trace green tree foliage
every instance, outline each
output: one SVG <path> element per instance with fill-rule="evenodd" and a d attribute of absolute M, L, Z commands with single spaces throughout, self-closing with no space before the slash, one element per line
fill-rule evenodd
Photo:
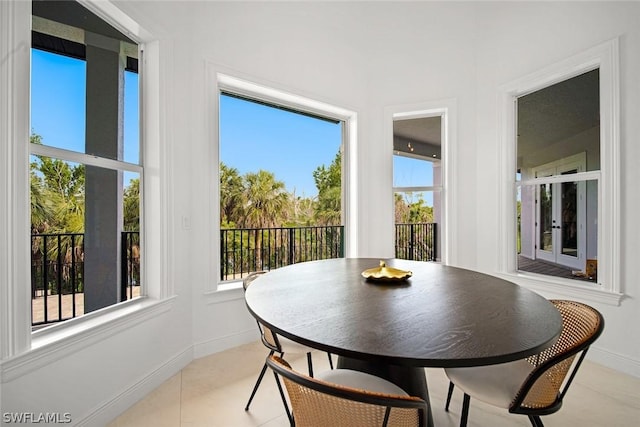
<path fill-rule="evenodd" d="M 329 166 L 321 165 L 312 173 L 318 192 L 317 199 L 297 197 L 287 191 L 284 182 L 277 180 L 272 172 L 261 170 L 240 175 L 237 169 L 220 162 L 220 220 L 222 228 L 259 228 L 289 226 L 339 225 L 341 221 L 341 156 L 339 152 Z"/>
<path fill-rule="evenodd" d="M 257 228 L 276 227 L 281 225 L 288 211 L 289 203 L 289 195 L 286 191 L 285 184 L 281 181 L 276 180 L 275 175 L 271 172 L 261 170 L 256 173 L 247 173 L 244 177 L 245 196 L 242 226 L 249 228 Z"/>
<path fill-rule="evenodd" d="M 339 225 L 341 222 L 341 171 L 342 167 L 341 154 L 339 151 L 333 161 L 327 168 L 323 164 L 313 172 L 313 176 L 318 192 L 318 196 L 314 213 L 314 218 L 317 225 Z"/>
<path fill-rule="evenodd" d="M 124 189 L 123 200 L 123 231 L 139 231 L 140 205 L 140 182 L 139 178 L 131 180 L 128 186 Z"/>
<path fill-rule="evenodd" d="M 244 186 L 243 179 L 236 168 L 231 168 L 222 162 L 220 164 L 220 207 L 221 223 L 232 229 L 242 216 L 244 201 Z"/>
<path fill-rule="evenodd" d="M 84 228 L 84 193 L 85 171 L 84 165 L 72 165 L 64 161 L 43 156 L 35 156 L 35 160 L 30 163 L 31 209 L 32 230 L 39 232 L 55 233 L 74 232 L 82 232 Z M 42 144 L 42 137 L 35 134 L 31 136 L 31 143 Z"/>
<path fill-rule="evenodd" d="M 409 216 L 409 206 L 405 202 L 401 194 L 395 192 L 394 197 L 394 201 L 395 223 L 407 223 Z"/>
<path fill-rule="evenodd" d="M 428 206 L 419 192 L 417 196 L 412 193 L 406 193 L 404 198 L 399 194 L 395 193 L 395 219 L 396 223 L 429 223 L 434 222 L 433 207 Z"/>
<path fill-rule="evenodd" d="M 32 230 L 36 232 L 45 232 L 49 227 L 48 220 L 53 217 L 52 204 L 49 200 L 43 185 L 43 181 L 39 173 L 39 163 L 36 161 L 30 163 L 30 188 L 31 222 Z M 42 144 L 42 139 L 40 135 L 32 134 L 29 141 L 34 144 Z"/>
<path fill-rule="evenodd" d="M 289 220 L 283 225 L 292 227 L 311 226 L 315 225 L 314 220 L 314 215 L 316 203 L 312 198 L 292 197 L 291 200 L 291 210 Z"/>
<path fill-rule="evenodd" d="M 44 156 L 33 156 L 34 160 L 30 164 L 31 227 L 33 233 L 84 233 L 85 199 L 85 166 L 81 164 L 76 164 Z M 124 191 L 124 229 L 128 231 L 139 231 L 139 179 L 134 179 Z M 34 144 L 42 144 L 42 136 L 33 133 L 30 138 L 30 142 Z"/>

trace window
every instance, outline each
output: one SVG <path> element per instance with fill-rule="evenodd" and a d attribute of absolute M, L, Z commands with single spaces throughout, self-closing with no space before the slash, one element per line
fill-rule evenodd
<path fill-rule="evenodd" d="M 297 262 L 347 256 L 355 250 L 355 238 L 349 235 L 351 228 L 348 212 L 355 212 L 355 167 L 345 165 L 354 163 L 355 114 L 340 108 L 214 72 L 211 65 L 211 74 L 217 82 L 218 128 L 216 133 L 219 141 L 216 161 L 219 165 L 219 230 L 218 247 L 212 248 L 212 253 L 219 253 L 219 268 L 215 275 L 222 281 L 234 281 L 255 270 L 266 270 Z"/>
<path fill-rule="evenodd" d="M 438 238 L 438 229 L 443 220 L 441 199 L 442 181 L 441 116 L 394 120 L 393 125 L 394 150 L 393 163 L 394 208 L 395 220 L 395 256 L 398 258 L 427 261 L 440 260 L 440 242 Z"/>
<path fill-rule="evenodd" d="M 0 186 L 0 199 L 7 208 L 0 210 L 0 240 L 5 241 L 0 258 L 0 272 L 6 285 L 0 288 L 0 355 L 6 372 L 26 372 L 86 347 L 88 340 L 98 340 L 128 328 L 132 321 L 143 322 L 171 308 L 173 295 L 170 262 L 173 258 L 171 237 L 162 232 L 166 224 L 168 207 L 173 205 L 173 190 L 164 183 L 168 158 L 161 125 L 164 112 L 156 100 L 168 93 L 159 83 L 160 55 L 164 50 L 153 34 L 149 32 L 111 3 L 89 0 L 80 5 L 75 2 L 0 2 L 0 50 L 5 61 L 0 69 L 0 91 L 7 97 L 1 97 L 0 132 L 0 174 L 5 185 Z M 30 281 L 32 272 L 30 198 L 30 163 L 36 159 L 32 156 L 49 159 L 58 166 L 87 171 L 88 167 L 122 176 L 122 193 L 129 173 L 139 175 L 141 194 L 144 177 L 144 205 L 149 216 L 140 211 L 140 278 L 145 296 L 101 309 L 49 327 L 32 328 L 32 292 Z M 83 45 L 82 29 L 68 25 L 61 34 L 54 30 L 64 24 L 59 21 L 77 17 L 77 7 L 81 10 L 84 24 L 97 26 L 106 31 L 115 31 L 103 21 L 85 10 L 91 10 L 140 42 L 140 60 L 144 49 L 144 70 L 139 81 L 141 100 L 148 108 L 140 108 L 144 150 L 138 149 L 139 165 L 125 155 L 125 162 L 58 147 L 49 139 L 49 145 L 29 143 L 32 135 L 30 98 L 32 45 L 38 45 L 33 39 L 33 31 L 65 40 L 73 39 L 77 45 Z M 52 6 L 62 19 L 42 18 L 47 9 Z M 77 52 L 71 44 L 64 44 L 67 53 Z M 135 58 L 135 45 L 132 51 L 126 50 L 125 57 Z M 67 238 L 71 247 L 75 248 L 78 240 Z M 124 128 L 130 128 L 132 123 L 125 119 Z M 54 86 L 59 82 L 51 78 L 49 85 Z M 62 275 L 65 268 L 57 268 L 56 273 Z M 51 314 L 57 313 L 58 306 L 54 305 Z M 80 59 L 74 54 L 62 57 Z M 73 265 L 66 269 L 70 277 Z"/>
<path fill-rule="evenodd" d="M 32 40 L 30 170 L 31 206 L 31 272 L 32 326 L 38 328 L 70 319 L 141 295 L 140 201 L 142 173 L 138 133 L 138 47 L 136 43 L 75 2 L 56 3 L 34 2 Z M 83 28 L 72 25 L 82 16 Z"/>
<path fill-rule="evenodd" d="M 613 303 L 619 303 L 618 261 L 619 231 L 616 225 L 619 205 L 618 172 L 618 130 L 617 39 L 599 46 L 504 87 L 503 96 L 505 115 L 503 146 L 503 178 L 513 184 L 511 188 L 504 187 L 504 196 L 510 200 L 505 206 L 502 223 L 515 225 L 502 232 L 503 265 L 506 272 L 518 273 L 518 277 L 531 286 L 568 295 L 579 295 Z"/>
<path fill-rule="evenodd" d="M 600 162 L 600 143 L 599 70 L 596 69 L 518 98 L 517 103 L 518 138 L 517 149 L 520 205 L 518 270 L 531 272 L 582 281 L 597 281 L 597 272 L 591 267 L 597 265 L 597 193 Z M 587 273 L 587 263 L 590 267 Z"/>
<path fill-rule="evenodd" d="M 342 122 L 223 91 L 220 96 L 220 186 L 221 280 L 234 280 L 256 270 L 268 270 L 293 263 L 344 256 L 342 212 Z"/>

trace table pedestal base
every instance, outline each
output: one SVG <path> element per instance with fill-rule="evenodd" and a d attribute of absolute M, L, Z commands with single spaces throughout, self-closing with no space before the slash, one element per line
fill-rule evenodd
<path fill-rule="evenodd" d="M 424 368 L 420 367 L 403 366 L 383 364 L 372 361 L 363 360 L 348 358 L 340 356 L 338 359 L 337 368 L 350 369 L 368 373 L 385 379 L 395 384 L 403 389 L 410 395 L 422 398 L 427 404 L 428 409 L 427 422 L 427 427 L 433 427 L 432 409 L 430 403 L 427 382 Z"/>

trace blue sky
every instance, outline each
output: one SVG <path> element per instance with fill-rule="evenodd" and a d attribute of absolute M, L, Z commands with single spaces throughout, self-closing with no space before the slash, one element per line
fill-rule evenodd
<path fill-rule="evenodd" d="M 262 169 L 273 172 L 277 179 L 284 182 L 288 191 L 295 192 L 296 196 L 312 197 L 318 194 L 312 174 L 321 165 L 329 166 L 340 148 L 342 140 L 342 125 L 223 95 L 220 98 L 220 160 L 244 174 Z M 31 121 L 32 131 L 42 136 L 44 144 L 84 153 L 85 137 L 85 62 L 79 60 L 32 49 L 32 88 Z M 124 160 L 131 163 L 139 163 L 137 74 L 126 72 L 125 77 L 125 93 Z M 394 186 L 432 185 L 431 163 L 394 155 Z"/>
<path fill-rule="evenodd" d="M 340 148 L 342 136 L 341 125 L 299 114 L 294 113 L 223 95 L 220 98 L 220 160 L 229 166 L 238 169 L 241 175 L 250 172 L 256 172 L 261 169 L 273 172 L 277 180 L 283 181 L 290 192 L 295 191 L 296 196 L 311 197 L 318 194 L 312 174 L 315 169 L 322 165 L 329 166 L 334 159 Z"/>
<path fill-rule="evenodd" d="M 32 48 L 31 103 L 31 131 L 43 137 L 43 144 L 85 153 L 85 76 L 86 70 L 84 61 L 46 52 Z M 125 72 L 124 137 L 124 160 L 131 163 L 139 163 L 138 124 L 138 99 L 137 95 L 138 77 L 135 73 Z"/>
<path fill-rule="evenodd" d="M 277 179 L 285 183 L 289 191 L 296 191 L 297 196 L 313 196 L 317 194 L 312 174 L 315 169 L 322 165 L 328 166 L 333 160 L 341 144 L 341 125 L 273 108 L 252 102 L 222 95 L 220 105 L 220 159 L 226 164 L 237 169 L 242 174 L 262 169 L 274 172 Z M 433 186 L 432 162 L 399 156 L 394 156 L 394 186 Z M 426 201 L 432 200 L 431 195 L 424 195 Z"/>

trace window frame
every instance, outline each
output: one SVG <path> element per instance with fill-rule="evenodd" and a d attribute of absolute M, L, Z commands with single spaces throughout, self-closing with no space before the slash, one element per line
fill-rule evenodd
<path fill-rule="evenodd" d="M 342 214 L 345 231 L 345 257 L 353 257 L 357 252 L 357 242 L 356 227 L 358 190 L 357 185 L 357 114 L 353 111 L 288 91 L 258 83 L 253 79 L 234 77 L 235 72 L 230 72 L 215 64 L 207 62 L 207 74 L 211 89 L 209 93 L 209 117 L 214 119 L 208 121 L 211 152 L 209 158 L 211 163 L 212 202 L 211 206 L 213 222 L 210 251 L 212 261 L 210 265 L 209 276 L 211 280 L 205 286 L 204 293 L 210 297 L 212 304 L 236 298 L 238 295 L 230 295 L 220 291 L 238 290 L 242 288 L 240 280 L 222 282 L 219 277 L 220 265 L 220 239 L 219 166 L 220 162 L 219 153 L 219 96 L 224 92 L 314 115 L 343 122 L 342 131 Z"/>
<path fill-rule="evenodd" d="M 439 191 L 441 199 L 441 211 L 442 223 L 438 235 L 443 237 L 439 239 L 438 262 L 447 265 L 454 265 L 456 261 L 452 252 L 450 242 L 455 241 L 455 228 L 454 219 L 450 214 L 450 201 L 455 195 L 455 177 L 451 165 L 456 153 L 457 103 L 455 99 L 444 99 L 437 101 L 399 106 L 390 106 L 385 108 L 385 134 L 390 146 L 389 150 L 391 165 L 391 196 L 391 206 L 393 210 L 394 194 L 398 191 L 406 191 L 410 189 L 414 191 Z M 441 116 L 441 185 L 437 186 L 417 187 L 394 187 L 393 177 L 393 158 L 394 154 L 393 145 L 393 121 L 431 117 Z M 391 246 L 395 244 L 394 224 L 391 224 Z M 396 217 L 392 216 L 394 223 Z"/>
<path fill-rule="evenodd" d="M 118 304 L 32 332 L 31 327 L 30 286 L 25 285 L 30 279 L 30 246 L 28 237 L 30 232 L 29 195 L 30 115 L 29 110 L 30 86 L 31 27 L 32 13 L 31 2 L 0 2 L 0 51 L 9 58 L 0 70 L 0 86 L 8 96 L 0 102 L 1 173 L 0 200 L 11 208 L 0 215 L 0 236 L 8 243 L 1 249 L 0 262 L 4 286 L 0 287 L 0 343 L 1 372 L 3 380 L 8 381 L 60 359 L 117 332 L 128 329 L 133 319 L 139 323 L 171 309 L 172 293 L 169 263 L 160 261 L 172 258 L 167 229 L 172 196 L 166 183 L 167 156 L 162 129 L 166 112 L 159 102 L 160 92 L 167 91 L 160 83 L 160 71 L 170 74 L 170 67 L 160 61 L 161 44 L 154 35 L 146 31 L 112 3 L 95 0 L 80 0 L 80 4 L 137 42 L 144 53 L 144 74 L 139 78 L 140 96 L 140 163 L 145 166 L 144 174 L 145 186 L 141 209 L 141 245 L 151 249 L 143 251 L 141 265 L 147 283 L 146 296 Z M 69 151 L 67 160 L 77 160 L 86 164 L 92 163 L 81 154 Z M 51 146 L 36 149 L 33 154 L 53 155 Z M 144 217 L 144 212 L 157 212 L 152 216 Z"/>
<path fill-rule="evenodd" d="M 620 204 L 619 139 L 620 127 L 619 96 L 619 40 L 616 38 L 507 84 L 499 88 L 500 136 L 500 190 L 499 223 L 508 225 L 499 229 L 498 247 L 499 253 L 498 274 L 508 279 L 536 290 L 585 299 L 619 306 L 623 295 L 617 266 L 620 250 L 619 208 Z M 516 109 L 517 98 L 526 94 L 579 75 L 597 68 L 600 70 L 600 171 L 584 173 L 598 177 L 598 284 L 585 283 L 572 280 L 517 271 L 516 228 L 516 186 L 526 184 L 516 182 L 516 160 L 517 152 L 516 129 L 517 124 Z"/>

